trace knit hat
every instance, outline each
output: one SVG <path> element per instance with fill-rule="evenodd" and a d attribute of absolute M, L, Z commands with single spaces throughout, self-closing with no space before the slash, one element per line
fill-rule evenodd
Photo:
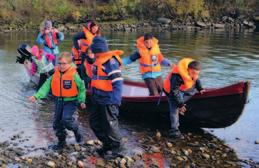
<path fill-rule="evenodd" d="M 50 20 L 46 20 L 44 23 L 44 28 L 52 28 L 52 22 Z"/>
<path fill-rule="evenodd" d="M 39 49 L 37 45 L 33 45 L 35 46 L 32 46 L 31 50 L 31 54 L 34 56 L 39 57 Z"/>
<path fill-rule="evenodd" d="M 96 36 L 96 38 L 95 36 L 92 42 L 92 45 L 90 47 L 92 51 L 94 54 L 99 53 L 101 53 L 109 51 L 108 45 L 105 38 L 104 38 L 100 36 Z"/>

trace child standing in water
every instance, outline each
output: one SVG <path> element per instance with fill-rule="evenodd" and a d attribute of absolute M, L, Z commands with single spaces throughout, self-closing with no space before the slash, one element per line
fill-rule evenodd
<path fill-rule="evenodd" d="M 34 45 L 31 49 L 32 59 L 32 66 L 31 73 L 33 76 L 36 72 L 40 77 L 39 82 L 37 88 L 38 91 L 39 89 L 47 79 L 50 76 L 54 73 L 54 66 L 52 62 L 55 58 L 55 56 L 51 54 L 49 54 L 43 51 L 44 50 L 39 50 L 38 46 Z"/>
<path fill-rule="evenodd" d="M 36 40 L 38 44 L 42 44 L 44 45 L 43 50 L 48 53 L 53 54 L 55 57 L 55 61 L 54 59 L 53 63 L 55 66 L 55 62 L 59 54 L 59 50 L 58 46 L 64 39 L 64 34 L 57 29 L 52 26 L 52 22 L 50 20 L 46 20 L 44 23 L 44 29 L 42 30 L 40 30 L 40 32 L 37 37 L 37 40 Z"/>
<path fill-rule="evenodd" d="M 80 132 L 78 124 L 75 118 L 74 119 L 74 114 L 76 110 L 78 102 L 79 102 L 82 109 L 86 109 L 85 100 L 85 88 L 84 83 L 79 76 L 74 66 L 72 66 L 72 54 L 64 52 L 59 55 L 58 60 L 58 67 L 56 67 L 54 73 L 42 86 L 37 93 L 30 97 L 28 101 L 35 102 L 39 99 L 46 97 L 50 90 L 55 98 L 55 109 L 53 125 L 54 130 L 58 139 L 58 143 L 53 146 L 53 150 L 59 150 L 65 147 L 66 143 L 66 129 L 73 131 L 77 142 L 79 143 L 83 141 L 83 137 Z"/>

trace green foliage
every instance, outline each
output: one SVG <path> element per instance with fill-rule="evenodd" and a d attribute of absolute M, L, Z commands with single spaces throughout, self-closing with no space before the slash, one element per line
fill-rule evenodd
<path fill-rule="evenodd" d="M 86 17 L 94 19 L 99 18 L 100 21 L 117 21 L 133 19 L 144 20 L 155 20 L 159 17 L 178 18 L 176 17 L 184 18 L 188 15 L 198 18 L 210 17 L 215 18 L 219 17 L 234 9 L 237 9 L 244 14 L 246 14 L 250 11 L 255 11 L 257 0 L 213 0 L 0 0 L 0 23 L 7 23 L 11 24 L 20 23 L 25 23 L 29 25 L 38 25 L 45 19 L 51 19 L 60 22 L 81 22 Z"/>

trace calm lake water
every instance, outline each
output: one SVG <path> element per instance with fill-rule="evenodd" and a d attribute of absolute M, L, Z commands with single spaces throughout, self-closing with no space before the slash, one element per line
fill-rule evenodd
<path fill-rule="evenodd" d="M 255 141 L 259 139 L 259 104 L 259 65 L 259 33 L 249 33 L 205 32 L 185 32 L 163 33 L 154 33 L 159 38 L 161 50 L 165 56 L 175 63 L 183 57 L 188 56 L 203 62 L 203 69 L 201 77 L 204 87 L 218 87 L 231 84 L 241 80 L 251 80 L 252 84 L 249 97 L 249 102 L 246 106 L 243 114 L 237 122 L 233 125 L 224 129 L 209 129 L 210 132 L 223 140 L 236 151 L 239 157 L 243 159 L 252 159 L 259 162 L 259 145 L 255 145 Z M 16 49 L 20 43 L 25 42 L 31 44 L 35 43 L 36 33 L 1 33 L 0 36 L 0 130 L 0 142 L 4 141 L 17 134 L 22 134 L 23 138 L 30 139 L 22 144 L 26 145 L 34 145 L 40 147 L 46 147 L 54 137 L 52 129 L 51 114 L 52 105 L 51 101 L 41 101 L 36 104 L 27 103 L 27 97 L 33 94 L 35 91 L 31 84 L 23 66 L 15 63 L 16 55 Z M 141 33 L 104 33 L 108 40 L 111 49 L 121 49 L 125 51 L 125 56 L 127 56 L 135 51 L 135 40 Z M 136 62 L 124 68 L 124 76 L 133 80 L 141 80 L 138 70 Z M 65 39 L 60 48 L 63 51 L 70 51 L 72 43 L 71 39 L 71 35 L 67 34 Z M 92 133 L 87 127 L 88 122 L 84 122 L 83 116 L 79 116 L 79 119 L 82 123 L 84 133 L 92 137 Z M 124 135 L 135 129 L 122 124 Z M 164 77 L 169 69 L 163 68 Z M 131 137 L 130 141 L 134 144 L 135 139 Z"/>

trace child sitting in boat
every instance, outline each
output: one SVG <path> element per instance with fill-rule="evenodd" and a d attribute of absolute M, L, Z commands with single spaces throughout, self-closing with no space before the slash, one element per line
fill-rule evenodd
<path fill-rule="evenodd" d="M 31 74 L 33 77 L 36 73 L 39 77 L 40 76 L 39 82 L 37 88 L 38 91 L 40 87 L 41 87 L 48 77 L 52 75 L 54 72 L 54 67 L 53 63 L 52 63 L 55 58 L 56 57 L 52 54 L 49 54 L 45 52 L 41 49 L 41 50 L 37 47 L 39 46 L 34 45 L 31 49 L 32 59 L 32 63 Z"/>
<path fill-rule="evenodd" d="M 172 70 L 170 72 L 164 82 L 164 91 L 166 94 L 168 98 L 170 114 L 171 128 L 169 132 L 170 137 L 173 138 L 177 138 L 182 139 L 184 138 L 180 131 L 179 130 L 179 113 L 184 114 L 184 113 L 187 109 L 186 108 L 185 102 L 188 100 L 198 91 L 202 94 L 205 90 L 202 88 L 201 83 L 199 79 L 199 74 L 201 70 L 201 63 L 192 59 L 188 58 L 183 58 L 185 59 L 180 60 L 177 66 L 173 66 Z"/>
<path fill-rule="evenodd" d="M 86 108 L 85 101 L 85 92 L 86 92 L 85 88 L 84 83 L 79 76 L 76 70 L 76 67 L 72 65 L 72 54 L 64 52 L 59 55 L 58 60 L 59 61 L 54 73 L 51 77 L 49 77 L 36 94 L 35 94 L 29 98 L 29 101 L 34 102 L 39 99 L 46 97 L 50 90 L 52 94 L 55 98 L 55 112 L 54 117 L 53 128 L 56 133 L 58 140 L 58 144 L 53 146 L 53 150 L 58 150 L 64 148 L 66 144 L 66 129 L 73 131 L 75 136 L 76 142 L 80 143 L 83 141 L 83 137 L 80 131 L 76 118 L 74 118 L 74 114 L 76 111 L 77 104 L 80 103 L 81 108 L 84 109 Z"/>

